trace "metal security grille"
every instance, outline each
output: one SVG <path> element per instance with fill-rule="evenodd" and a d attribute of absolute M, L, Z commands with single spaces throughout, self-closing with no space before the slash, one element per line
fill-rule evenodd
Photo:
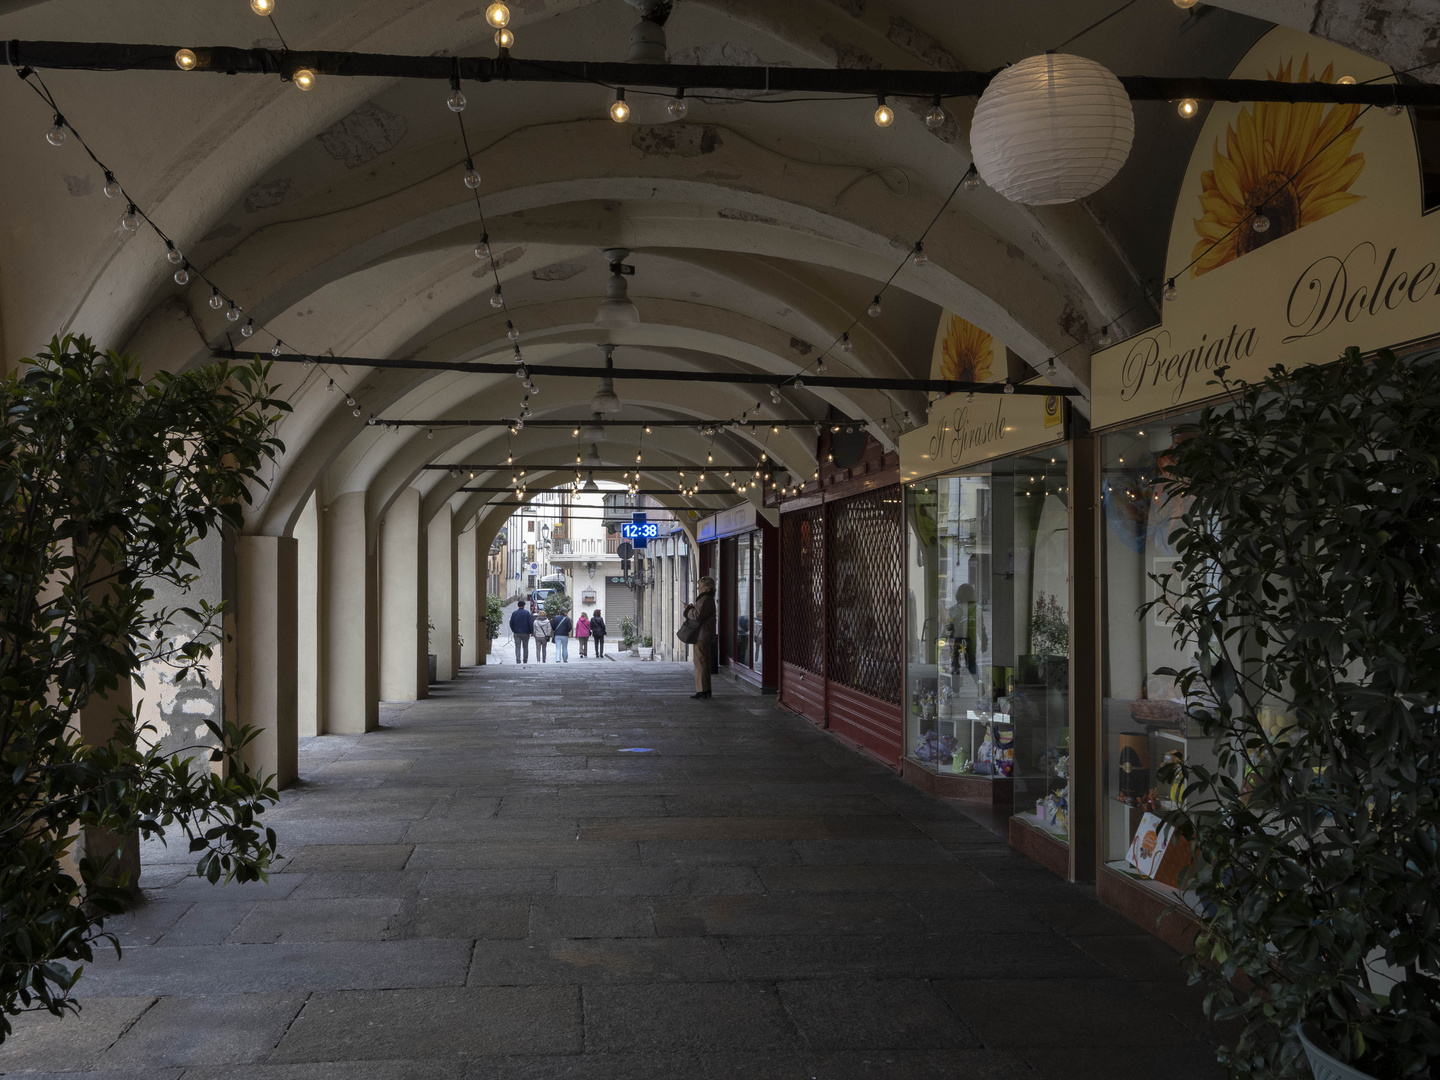
<path fill-rule="evenodd" d="M 822 673 L 824 642 L 824 545 L 822 508 L 818 506 L 806 510 L 783 514 L 781 518 L 781 590 L 784 625 L 782 634 L 783 660 L 814 674 Z"/>
<path fill-rule="evenodd" d="M 901 531 L 901 493 L 898 485 L 831 503 L 826 551 L 830 594 L 827 677 L 832 683 L 845 686 L 885 702 L 899 705 L 902 694 L 901 649 L 903 622 Z"/>

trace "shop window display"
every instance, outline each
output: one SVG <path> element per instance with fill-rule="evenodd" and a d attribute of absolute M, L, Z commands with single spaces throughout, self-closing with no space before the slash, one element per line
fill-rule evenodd
<path fill-rule="evenodd" d="M 992 802 L 1064 841 L 1069 835 L 1069 527 L 1066 450 L 1061 446 L 907 486 L 907 751 L 914 760 L 935 771 L 989 782 Z"/>
<path fill-rule="evenodd" d="M 1159 597 L 1159 578 L 1171 571 L 1176 553 L 1168 540 L 1181 508 L 1165 498 L 1165 465 L 1179 420 L 1143 425 L 1104 437 L 1101 488 L 1104 519 L 1101 538 L 1103 628 L 1101 674 L 1103 744 L 1103 859 L 1108 867 L 1144 884 L 1173 890 L 1190 857 L 1187 842 L 1164 826 L 1158 815 L 1174 806 L 1180 792 L 1162 780 L 1162 768 L 1171 761 L 1201 760 L 1214 765 L 1210 743 L 1188 718 L 1181 693 L 1173 677 L 1160 674 L 1161 669 L 1181 669 L 1194 663 L 1194 657 L 1178 648 L 1163 610 L 1143 606 Z"/>

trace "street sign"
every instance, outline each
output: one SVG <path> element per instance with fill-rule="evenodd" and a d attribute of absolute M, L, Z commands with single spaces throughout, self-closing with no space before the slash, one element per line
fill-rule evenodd
<path fill-rule="evenodd" d="M 631 541 L 636 549 L 646 549 L 650 539 L 659 536 L 659 527 L 656 523 L 648 523 L 646 514 L 642 512 L 634 512 L 630 523 L 623 524 L 621 528 L 622 536 Z"/>
<path fill-rule="evenodd" d="M 534 571 L 538 570 L 538 563 L 534 562 L 530 562 L 530 570 Z"/>

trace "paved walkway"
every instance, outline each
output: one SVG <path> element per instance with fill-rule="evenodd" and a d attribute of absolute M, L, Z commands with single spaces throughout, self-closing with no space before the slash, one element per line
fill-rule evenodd
<path fill-rule="evenodd" d="M 146 903 L 114 925 L 126 946 L 123 959 L 104 958 L 83 976 L 84 1013 L 63 1021 L 26 1017 L 0 1053 L 0 1071 L 172 1079 L 547 1080 L 828 1080 L 1217 1078 L 1202 1019 L 1168 948 L 1011 851 L 993 835 L 766 700 L 718 682 L 714 700 L 694 703 L 681 664 L 575 664 L 472 670 L 424 703 L 385 708 L 379 733 L 307 739 L 302 750 L 303 780 L 271 815 L 288 860 L 268 884 L 214 888 L 192 877 L 184 851 L 147 850 Z"/>

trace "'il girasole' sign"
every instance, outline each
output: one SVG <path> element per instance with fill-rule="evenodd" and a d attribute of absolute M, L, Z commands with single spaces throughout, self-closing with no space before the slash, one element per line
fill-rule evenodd
<path fill-rule="evenodd" d="M 1273 366 L 1333 362 L 1351 344 L 1367 351 L 1425 340 L 1440 330 L 1440 214 L 1423 215 L 1420 170 L 1409 118 L 1356 107 L 1276 103 L 1213 105 L 1187 172 L 1171 233 L 1167 268 L 1194 265 L 1176 277 L 1176 298 L 1164 303 L 1163 323 L 1093 356 L 1093 423 L 1100 428 L 1214 397 L 1214 370 L 1224 366 L 1230 379 L 1259 379 Z M 1385 79 L 1390 70 L 1376 62 L 1291 30 L 1278 27 L 1263 38 L 1233 72 L 1237 78 Z M 1249 213 L 1260 206 L 1269 228 L 1257 233 Z"/>
<path fill-rule="evenodd" d="M 1031 396 L 990 394 L 970 400 L 968 394 L 956 393 L 935 402 L 928 424 L 899 437 L 900 474 L 904 482 L 920 480 L 939 474 L 958 471 L 997 458 L 1017 454 L 1061 441 L 1065 438 L 1064 407 L 1060 396 Z"/>

